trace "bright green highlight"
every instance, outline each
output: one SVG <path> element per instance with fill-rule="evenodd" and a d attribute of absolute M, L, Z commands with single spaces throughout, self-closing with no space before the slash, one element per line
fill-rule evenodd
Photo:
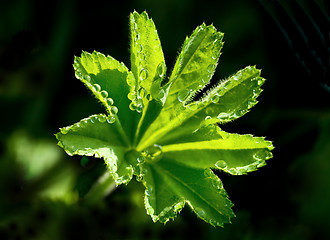
<path fill-rule="evenodd" d="M 56 136 L 61 147 L 70 155 L 94 156 L 98 158 L 103 158 L 108 167 L 109 173 L 117 185 L 128 184 L 134 175 L 145 187 L 145 205 L 147 212 L 153 220 L 165 223 L 171 219 L 187 204 L 200 218 L 214 226 L 222 226 L 234 216 L 231 203 L 219 177 L 213 173 L 212 169 L 218 169 L 233 175 L 245 174 L 265 165 L 266 160 L 272 157 L 273 144 L 262 137 L 226 133 L 217 126 L 236 119 L 248 112 L 257 102 L 257 98 L 261 92 L 261 87 L 265 80 L 260 75 L 260 70 L 253 66 L 248 66 L 224 80 L 219 81 L 213 88 L 206 91 L 200 99 L 193 100 L 197 93 L 203 90 L 213 76 L 223 45 L 223 33 L 217 31 L 214 26 L 202 24 L 185 40 L 171 74 L 166 78 L 166 67 L 161 45 L 155 25 L 146 12 L 140 13 L 135 12 L 130 15 L 130 49 L 131 69 L 109 56 L 96 52 L 91 53 L 83 52 L 80 57 L 75 57 L 74 63 L 75 75 L 105 107 L 107 114 L 99 114 L 93 115 L 61 130 Z M 98 189 L 107 189 L 110 182 Z M 89 192 L 89 198 L 93 199 L 93 192 Z M 98 193 L 94 190 L 96 195 L 104 196 Z"/>

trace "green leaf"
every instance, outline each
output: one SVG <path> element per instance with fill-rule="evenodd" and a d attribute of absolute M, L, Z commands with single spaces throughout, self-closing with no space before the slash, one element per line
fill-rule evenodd
<path fill-rule="evenodd" d="M 141 13 L 133 12 L 130 16 L 130 32 L 131 72 L 125 65 L 110 57 L 97 52 L 89 53 L 83 52 L 81 56 L 75 58 L 74 66 L 76 75 L 105 107 L 107 114 L 93 115 L 71 126 L 62 129 L 56 136 L 61 147 L 70 155 L 75 154 L 103 158 L 107 165 L 109 172 L 117 185 L 130 182 L 134 174 L 145 186 L 145 204 L 147 212 L 154 221 L 166 222 L 173 218 L 187 203 L 200 218 L 214 226 L 221 226 L 229 222 L 234 215 L 231 209 L 233 205 L 229 199 L 220 179 L 211 170 L 217 168 L 234 175 L 245 174 L 265 165 L 267 160 L 272 157 L 273 144 L 262 137 L 226 133 L 216 126 L 236 119 L 248 112 L 257 102 L 257 98 L 261 91 L 261 86 L 265 81 L 260 75 L 260 70 L 253 66 L 246 67 L 228 78 L 220 81 L 210 89 L 207 85 L 215 71 L 222 46 L 223 33 L 217 31 L 213 25 L 201 24 L 185 41 L 169 79 L 165 78 L 166 68 L 164 57 L 156 28 L 153 21 L 148 16 L 146 12 Z M 111 180 L 89 192 L 89 199 L 93 202 L 102 197 Z M 196 96 L 200 91 L 204 92 L 203 96 L 196 100 Z"/>
<path fill-rule="evenodd" d="M 129 165 L 124 159 L 126 147 L 125 141 L 121 137 L 116 127 L 106 115 L 101 114 L 90 116 L 71 126 L 60 129 L 62 130 L 55 135 L 59 141 L 59 145 L 70 155 L 76 155 L 93 156 L 104 159 L 114 179 L 117 184 L 127 183 L 131 180 L 133 172 L 133 166 Z"/>
<path fill-rule="evenodd" d="M 169 84 L 162 86 L 166 71 L 166 67 L 163 52 L 156 28 L 153 21 L 148 16 L 146 12 L 139 14 L 137 12 L 133 12 L 130 16 L 131 45 L 131 68 L 136 80 L 133 88 L 130 94 L 132 102 L 130 108 L 139 112 L 143 112 L 136 133 L 135 142 L 140 138 L 141 132 L 142 134 L 152 121 L 153 122 L 161 110 L 165 102 Z"/>
<path fill-rule="evenodd" d="M 170 218 L 174 218 L 177 212 L 187 203 L 199 217 L 214 226 L 223 226 L 224 223 L 230 222 L 230 218 L 234 216 L 231 209 L 232 203 L 228 200 L 227 195 L 219 178 L 209 169 L 193 168 L 182 165 L 170 158 L 164 157 L 161 161 L 156 164 L 145 163 L 142 167 L 144 168 L 143 174 L 144 184 L 146 185 L 145 200 L 147 211 L 152 217 L 154 221 L 167 222 Z"/>
<path fill-rule="evenodd" d="M 251 135 L 230 134 L 220 130 L 221 129 L 214 125 L 210 125 L 204 127 L 193 133 L 187 136 L 182 136 L 173 141 L 167 146 L 165 142 L 161 142 L 164 155 L 164 157 L 172 158 L 181 163 L 190 167 L 206 169 L 207 168 L 217 168 L 233 175 L 240 175 L 245 174 L 265 165 L 265 161 L 272 157 L 271 149 L 272 151 L 273 149 L 272 143 L 261 137 L 254 137 Z"/>
<path fill-rule="evenodd" d="M 125 138 L 127 134 L 128 138 L 135 130 L 138 119 L 137 121 L 131 121 L 138 118 L 137 113 L 129 110 L 128 105 L 129 107 L 130 102 L 127 96 L 131 88 L 127 83 L 133 81 L 134 77 L 124 64 L 119 62 L 110 56 L 106 56 L 95 51 L 91 54 L 86 52 L 81 53 L 81 57 L 75 57 L 74 64 L 75 73 L 76 77 L 82 81 L 88 89 L 92 91 L 93 95 L 104 105 L 108 113 L 112 118 L 117 120 L 116 123 L 119 128 L 123 128 L 125 133 L 123 135 Z"/>
<path fill-rule="evenodd" d="M 156 28 L 153 21 L 148 16 L 146 12 L 139 14 L 137 12 L 133 12 L 130 16 L 131 44 L 131 68 L 133 73 L 136 80 L 136 88 L 138 93 L 142 92 L 141 97 L 147 97 L 147 92 L 149 93 L 151 88 L 153 84 L 157 84 L 156 81 L 162 79 L 165 75 L 166 68 L 165 63 L 164 57 L 161 45 Z M 155 98 L 156 97 L 154 92 L 151 92 L 151 97 Z M 157 88 L 154 90 L 158 90 Z"/>
<path fill-rule="evenodd" d="M 210 80 L 215 70 L 223 43 L 222 41 L 223 33 L 217 31 L 214 26 L 202 24 L 201 26 L 197 27 L 190 37 L 185 40 L 180 54 L 177 60 L 169 80 L 172 84 L 164 109 L 171 108 L 175 105 L 181 105 L 186 102 L 199 90 L 205 86 Z"/>
<path fill-rule="evenodd" d="M 202 126 L 217 123 L 224 123 L 240 117 L 249 111 L 249 109 L 257 103 L 256 99 L 262 91 L 260 87 L 264 82 L 264 79 L 260 77 L 260 71 L 254 67 L 246 67 L 245 69 L 241 70 L 226 80 L 222 81 L 206 94 L 201 100 L 192 102 L 184 106 L 168 108 L 169 109 L 164 108 L 154 123 L 150 127 L 145 134 L 140 143 L 143 144 L 137 147 L 142 149 L 152 141 L 157 141 L 161 138 L 175 138 L 181 134 L 190 133 Z M 165 124 L 169 122 L 172 124 Z"/>

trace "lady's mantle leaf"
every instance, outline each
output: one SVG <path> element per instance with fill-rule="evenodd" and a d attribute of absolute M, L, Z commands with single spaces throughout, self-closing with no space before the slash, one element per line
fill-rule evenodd
<path fill-rule="evenodd" d="M 160 139 L 162 138 L 175 140 L 179 135 L 192 133 L 203 125 L 207 125 L 217 123 L 224 123 L 238 118 L 246 113 L 257 103 L 256 99 L 262 91 L 260 87 L 264 83 L 264 79 L 260 77 L 260 71 L 254 67 L 246 67 L 235 74 L 226 80 L 222 81 L 215 87 L 208 92 L 201 100 L 191 102 L 186 105 L 176 105 L 169 108 L 163 108 L 158 117 L 146 132 L 138 147 L 142 149 L 151 142 L 161 141 Z"/>
<path fill-rule="evenodd" d="M 254 137 L 251 135 L 230 134 L 220 130 L 220 128 L 215 125 L 209 125 L 199 129 L 192 134 L 178 138 L 167 145 L 166 142 L 162 143 L 162 150 L 165 157 L 173 159 L 180 163 L 191 167 L 204 169 L 209 168 L 217 168 L 233 175 L 241 175 L 256 170 L 266 164 L 266 160 L 272 157 L 271 149 L 272 151 L 273 149 L 272 143 L 261 137 Z"/>
<path fill-rule="evenodd" d="M 122 136 L 128 137 L 127 142 L 135 130 L 138 119 L 138 113 L 129 110 L 128 107 L 130 103 L 129 99 L 127 97 L 131 88 L 127 83 L 133 81 L 134 77 L 124 64 L 119 62 L 110 56 L 106 56 L 95 51 L 91 54 L 86 52 L 81 53 L 81 57 L 75 57 L 74 63 L 75 75 L 79 79 L 91 90 L 94 95 L 105 107 L 109 115 L 116 119 L 116 125 L 120 125 L 120 128 L 123 128 L 125 134 Z"/>
<path fill-rule="evenodd" d="M 200 218 L 214 226 L 223 226 L 224 223 L 228 223 L 234 215 L 231 209 L 232 203 L 228 200 L 227 195 L 220 180 L 210 169 L 194 168 L 179 164 L 176 160 L 163 156 L 162 160 L 156 163 L 144 163 L 141 167 L 143 168 L 142 175 L 146 186 L 145 199 L 146 208 L 148 212 L 152 217 L 154 221 L 167 222 L 170 218 L 174 218 L 177 212 L 187 203 Z"/>
<path fill-rule="evenodd" d="M 199 100 L 195 101 L 194 96 L 208 84 L 215 70 L 223 43 L 223 33 L 218 32 L 215 27 L 202 24 L 185 41 L 169 79 L 165 79 L 166 66 L 159 38 L 154 24 L 145 11 L 142 15 L 135 12 L 130 15 L 131 59 L 131 71 L 124 65 L 111 57 L 95 52 L 91 54 L 83 52 L 81 56 L 75 58 L 74 66 L 76 77 L 82 81 L 105 107 L 109 115 L 93 115 L 71 126 L 62 129 L 56 136 L 61 147 L 70 155 L 76 154 L 104 158 L 114 179 L 117 184 L 128 183 L 134 174 L 146 186 L 145 203 L 147 211 L 154 221 L 166 222 L 173 217 L 187 204 L 202 219 L 214 226 L 224 226 L 234 215 L 231 209 L 232 205 L 219 179 L 210 169 L 220 169 L 234 175 L 245 174 L 265 165 L 266 160 L 272 157 L 271 151 L 274 146 L 263 138 L 250 135 L 229 134 L 221 130 L 215 123 L 222 124 L 240 117 L 246 113 L 257 103 L 256 99 L 261 92 L 261 86 L 264 82 L 259 70 L 253 66 L 246 67 L 206 92 Z"/>
<path fill-rule="evenodd" d="M 61 128 L 61 131 L 55 135 L 59 141 L 59 145 L 70 155 L 75 155 L 94 156 L 98 158 L 103 158 L 108 166 L 113 177 L 117 184 L 127 183 L 131 180 L 133 173 L 133 167 L 125 162 L 124 155 L 127 147 L 125 142 L 121 137 L 115 125 L 112 121 L 112 119 L 102 114 L 97 115 L 93 115 L 69 127 Z"/>

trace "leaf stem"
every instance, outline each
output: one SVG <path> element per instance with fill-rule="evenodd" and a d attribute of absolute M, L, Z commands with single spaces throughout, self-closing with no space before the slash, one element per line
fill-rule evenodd
<path fill-rule="evenodd" d="M 83 200 L 83 204 L 89 206 L 93 205 L 111 193 L 116 189 L 116 184 L 109 171 L 105 171 L 99 178 L 95 184 L 94 184 L 90 190 L 85 196 Z"/>

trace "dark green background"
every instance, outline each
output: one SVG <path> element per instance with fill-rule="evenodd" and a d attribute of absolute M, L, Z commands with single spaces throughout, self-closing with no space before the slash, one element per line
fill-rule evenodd
<path fill-rule="evenodd" d="M 292 33 L 297 30 L 288 26 L 294 15 L 279 13 L 278 19 L 272 17 L 264 6 L 278 6 L 278 1 L 218 1 L 177 0 L 159 1 L 152 0 L 130 1 L 63 1 L 14 0 L 0 2 L 0 105 L 1 109 L 0 154 L 0 239 L 221 239 L 330 239 L 330 103 L 329 64 L 324 72 L 312 66 L 309 74 L 296 56 L 298 51 L 309 60 L 309 50 L 304 48 L 293 33 L 287 40 L 275 20 L 281 19 L 281 25 Z M 166 224 L 152 223 L 143 206 L 143 187 L 133 181 L 127 186 L 120 186 L 103 201 L 88 207 L 75 200 L 86 192 L 91 183 L 105 170 L 101 160 L 92 158 L 81 166 L 80 157 L 69 157 L 57 146 L 54 135 L 60 127 L 70 125 L 91 114 L 104 112 L 101 106 L 75 77 L 72 65 L 74 55 L 80 55 L 82 50 L 89 51 L 96 50 L 110 55 L 129 66 L 128 17 L 133 10 L 140 12 L 146 10 L 155 23 L 161 40 L 168 69 L 171 69 L 183 41 L 200 23 L 214 24 L 217 29 L 225 33 L 223 52 L 214 79 L 221 79 L 248 65 L 255 65 L 263 70 L 261 75 L 267 79 L 258 105 L 248 114 L 235 122 L 222 126 L 225 131 L 237 133 L 252 133 L 258 136 L 265 136 L 275 144 L 274 158 L 268 161 L 268 165 L 258 171 L 245 176 L 231 176 L 217 171 L 231 199 L 235 205 L 234 210 L 237 215 L 232 224 L 227 224 L 224 229 L 212 227 L 197 218 L 187 205 L 175 221 Z M 325 34 L 328 49 L 313 43 L 314 35 L 310 34 L 308 40 L 325 59 L 329 59 L 329 35 Z M 325 12 L 329 14 L 329 2 L 320 0 L 306 1 L 314 18 L 319 19 L 313 7 L 317 1 Z M 330 33 L 329 22 L 319 20 L 324 33 Z M 297 7 L 294 1 L 289 1 L 293 10 Z M 52 162 L 48 168 L 41 165 Z M 31 166 L 42 166 L 32 170 Z M 293 41 L 295 48 L 289 47 Z"/>

